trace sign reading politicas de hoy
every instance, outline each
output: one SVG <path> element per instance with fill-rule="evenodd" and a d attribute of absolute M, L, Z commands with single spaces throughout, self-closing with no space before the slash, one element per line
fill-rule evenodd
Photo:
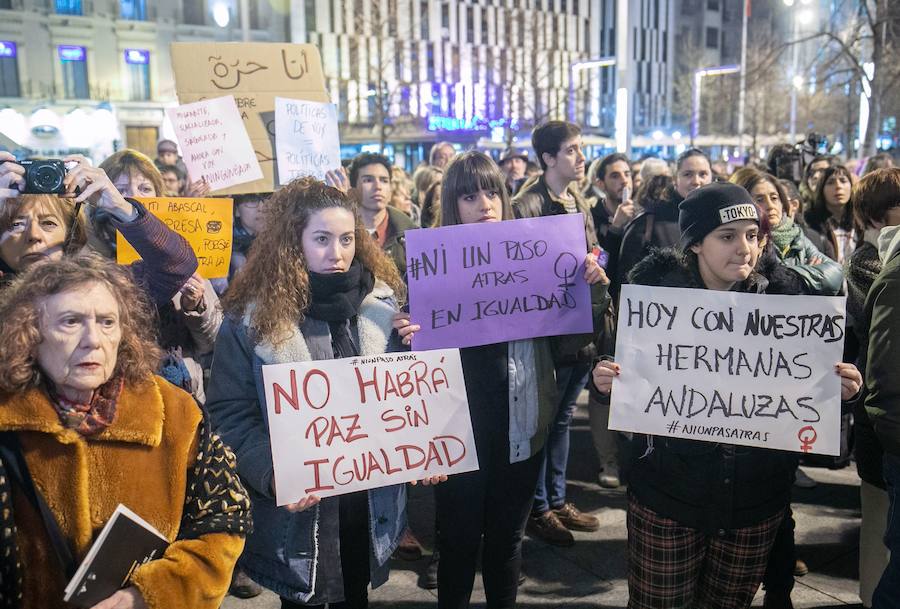
<path fill-rule="evenodd" d="M 609 429 L 664 436 L 838 456 L 840 440 L 840 381 L 834 366 L 841 361 L 845 329 L 845 299 L 836 297 L 759 295 L 722 291 L 626 285 L 622 288 L 618 321 L 616 356 L 622 374 L 613 381 Z"/>
<path fill-rule="evenodd" d="M 464 379 L 458 349 L 426 352 L 392 353 L 373 356 L 262 366 L 278 506 L 293 503 L 309 495 L 324 497 L 417 480 L 436 475 L 460 473 L 479 469 L 468 408 Z"/>

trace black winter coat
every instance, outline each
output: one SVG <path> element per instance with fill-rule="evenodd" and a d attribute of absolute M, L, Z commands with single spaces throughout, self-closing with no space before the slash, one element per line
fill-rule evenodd
<path fill-rule="evenodd" d="M 660 249 L 679 246 L 681 234 L 679 226 L 679 205 L 684 198 L 671 186 L 659 201 L 645 201 L 645 211 L 633 219 L 625 228 L 621 241 L 617 274 L 613 281 L 619 284 L 628 282 L 627 278 L 631 270 L 653 249 Z"/>
<path fill-rule="evenodd" d="M 726 530 L 752 526 L 784 510 L 790 503 L 790 492 L 798 459 L 795 454 L 783 451 L 675 438 L 636 435 L 634 450 L 635 461 L 630 476 L 630 490 L 639 502 L 661 515 L 689 527 L 711 534 L 721 534 Z M 629 278 L 629 283 L 654 286 L 705 289 L 697 271 L 689 268 L 675 250 L 667 249 L 652 252 L 634 268 Z M 754 272 L 747 280 L 733 289 L 744 292 L 765 294 L 770 284 L 768 279 Z"/>

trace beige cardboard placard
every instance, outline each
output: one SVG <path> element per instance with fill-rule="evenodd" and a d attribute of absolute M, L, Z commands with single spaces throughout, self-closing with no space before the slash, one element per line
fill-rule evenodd
<path fill-rule="evenodd" d="M 309 44 L 271 43 L 185 43 L 171 44 L 171 52 L 177 92 L 180 105 L 210 98 L 233 95 L 263 172 L 263 179 L 219 191 L 214 194 L 238 194 L 273 191 L 277 184 L 274 146 L 275 128 L 275 97 L 281 97 L 326 103 L 331 100 L 326 89 L 320 54 L 316 46 Z"/>

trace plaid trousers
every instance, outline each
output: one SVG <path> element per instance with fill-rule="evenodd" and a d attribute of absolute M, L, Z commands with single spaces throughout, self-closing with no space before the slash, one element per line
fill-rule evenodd
<path fill-rule="evenodd" d="M 751 527 L 729 530 L 720 535 L 704 533 L 662 516 L 638 502 L 633 495 L 629 494 L 627 521 L 629 561 L 628 583 L 629 587 L 629 609 L 746 609 L 750 604 L 763 578 L 769 554 L 784 513 L 779 513 Z"/>

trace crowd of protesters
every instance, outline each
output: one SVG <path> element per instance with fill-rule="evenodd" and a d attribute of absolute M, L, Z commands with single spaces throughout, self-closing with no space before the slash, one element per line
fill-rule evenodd
<path fill-rule="evenodd" d="M 586 159 L 578 125 L 552 120 L 533 130 L 530 147 L 510 147 L 497 157 L 439 141 L 412 176 L 381 154 L 362 153 L 321 181 L 301 177 L 274 192 L 234 196 L 234 239 L 229 277 L 204 279 L 188 243 L 151 214 L 140 200 L 161 196 L 208 197 L 209 185 L 189 176 L 174 141 L 161 140 L 155 160 L 133 150 L 119 151 L 94 168 L 83 156 L 67 156 L 66 196 L 22 194 L 25 171 L 10 154 L 0 152 L 0 428 L 0 514 L 4 529 L 0 561 L 0 606 L 60 608 L 67 574 L 120 502 L 133 507 L 173 541 L 161 559 L 137 567 L 124 588 L 102 603 L 108 608 L 218 607 L 227 592 L 247 599 L 268 588 L 281 598 L 281 607 L 366 608 L 369 590 L 388 580 L 390 558 L 419 559 L 424 550 L 407 524 L 407 488 L 402 484 L 277 507 L 261 365 L 360 356 L 407 349 L 420 326 L 406 311 L 406 231 L 425 228 L 578 213 L 584 220 L 584 279 L 591 287 L 593 333 L 505 342 L 460 350 L 479 469 L 462 475 L 433 476 L 435 545 L 422 582 L 437 591 L 439 608 L 468 608 L 479 558 L 488 608 L 515 607 L 524 535 L 564 548 L 577 543 L 573 531 L 598 531 L 601 522 L 566 498 L 570 424 L 580 394 L 588 390 L 588 412 L 599 486 L 626 489 L 629 608 L 748 608 L 761 584 L 770 609 L 790 608 L 794 577 L 808 570 L 795 551 L 791 487 L 816 484 L 800 470 L 797 453 L 700 441 L 618 433 L 607 426 L 614 377 L 635 373 L 614 361 L 618 296 L 624 283 L 780 295 L 847 295 L 847 332 L 843 361 L 834 363 L 844 411 L 852 413 L 855 457 L 861 485 L 860 594 L 864 607 L 896 607 L 900 596 L 900 310 L 900 169 L 883 153 L 853 167 L 828 154 L 809 157 L 792 180 L 780 175 L 778 155 L 794 148 L 776 146 L 766 163 L 750 163 L 731 172 L 698 149 L 686 149 L 673 161 L 616 154 Z M 142 258 L 128 267 L 115 264 L 118 233 Z M 737 207 L 742 219 L 729 221 L 719 210 Z"/>

